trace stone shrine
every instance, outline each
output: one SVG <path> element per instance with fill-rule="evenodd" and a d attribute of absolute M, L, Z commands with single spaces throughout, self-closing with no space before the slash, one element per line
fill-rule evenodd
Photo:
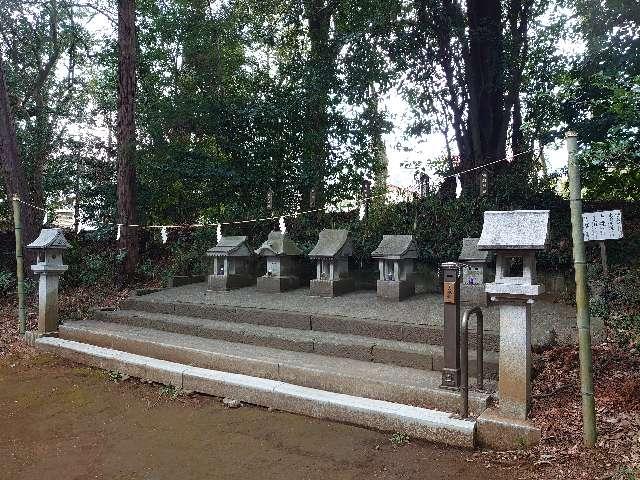
<path fill-rule="evenodd" d="M 317 260 L 316 273 L 316 278 L 310 281 L 310 295 L 328 297 L 333 297 L 355 290 L 355 281 L 349 276 L 348 259 L 353 253 L 352 241 L 348 231 L 341 229 L 325 229 L 320 232 L 318 242 L 309 254 L 309 258 Z"/>
<path fill-rule="evenodd" d="M 377 294 L 379 298 L 400 301 L 415 294 L 414 263 L 417 256 L 417 247 L 412 235 L 384 235 L 380 244 L 370 255 L 379 260 L 379 266 L 380 278 L 377 282 Z"/>
<path fill-rule="evenodd" d="M 300 284 L 299 277 L 299 259 L 303 252 L 288 236 L 280 231 L 273 231 L 269 233 L 268 238 L 255 252 L 258 256 L 266 258 L 266 271 L 265 275 L 258 278 L 257 283 L 257 290 L 261 292 L 271 293 L 280 292 L 297 288 Z"/>
<path fill-rule="evenodd" d="M 526 419 L 531 403 L 531 337 L 532 333 L 531 316 L 531 306 L 536 296 L 544 292 L 544 287 L 537 284 L 535 252 L 545 248 L 548 238 L 549 210 L 522 210 L 518 211 L 485 211 L 482 233 L 477 245 L 478 249 L 496 252 L 496 273 L 494 282 L 486 284 L 485 290 L 499 306 L 500 338 L 499 361 L 499 411 L 502 416 Z"/>
<path fill-rule="evenodd" d="M 212 272 L 208 277 L 208 290 L 213 291 L 226 291 L 237 288 L 253 285 L 255 282 L 255 278 L 251 273 L 251 261 L 252 253 L 251 248 L 247 245 L 247 236 L 222 236 L 218 242 L 217 245 L 207 250 L 206 255 L 213 258 L 213 267 Z"/>
<path fill-rule="evenodd" d="M 25 248 L 37 250 L 37 263 L 31 266 L 32 271 L 40 275 L 39 282 L 39 303 L 38 334 L 43 335 L 58 331 L 58 296 L 59 278 L 61 274 L 68 270 L 68 266 L 63 264 L 62 253 L 70 247 L 61 229 L 42 229 L 38 237 Z"/>
<path fill-rule="evenodd" d="M 487 306 L 487 295 L 485 291 L 485 285 L 488 275 L 488 264 L 491 257 L 490 252 L 478 250 L 477 245 L 480 238 L 464 238 L 462 250 L 458 260 L 463 264 L 462 273 L 462 280 L 460 288 L 461 292 L 461 301 L 475 305 Z"/>

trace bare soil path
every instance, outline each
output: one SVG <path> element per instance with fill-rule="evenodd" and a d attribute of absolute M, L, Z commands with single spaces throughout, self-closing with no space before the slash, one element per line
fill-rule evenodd
<path fill-rule="evenodd" d="M 130 380 L 116 382 L 108 373 L 74 364 L 46 355 L 37 355 L 29 358 L 10 356 L 0 359 L 0 477 L 5 480 L 91 479 L 255 479 L 259 480 L 276 479 L 427 479 L 512 480 L 526 475 L 531 467 L 488 468 L 470 452 L 411 441 L 407 445 L 397 446 L 390 441 L 390 435 L 360 428 L 247 406 L 237 409 L 228 409 L 217 399 L 200 395 L 174 396 L 164 387 Z"/>

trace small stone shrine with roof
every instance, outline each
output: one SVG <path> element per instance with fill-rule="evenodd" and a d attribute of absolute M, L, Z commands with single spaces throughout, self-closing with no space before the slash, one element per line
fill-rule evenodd
<path fill-rule="evenodd" d="M 415 294 L 414 263 L 418 256 L 416 243 L 412 235 L 384 235 L 380 244 L 370 255 L 379 260 L 379 266 L 380 278 L 377 282 L 377 294 L 379 298 L 398 301 L 409 297 Z"/>
<path fill-rule="evenodd" d="M 526 419 L 531 403 L 531 340 L 532 336 L 531 307 L 536 297 L 544 292 L 544 286 L 537 284 L 535 251 L 545 249 L 548 237 L 549 210 L 517 210 L 515 211 L 485 211 L 482 233 L 477 245 L 478 249 L 496 252 L 496 273 L 494 283 L 486 283 L 485 290 L 499 306 L 500 343 L 499 354 L 499 408 L 502 415 L 513 418 Z"/>
<path fill-rule="evenodd" d="M 280 231 L 273 231 L 269 233 L 267 240 L 254 252 L 260 257 L 266 258 L 266 271 L 265 275 L 258 278 L 257 283 L 257 290 L 261 292 L 271 293 L 280 292 L 293 289 L 298 288 L 300 283 L 299 277 L 300 263 L 300 257 L 303 253 L 296 243 L 285 234 Z"/>
<path fill-rule="evenodd" d="M 464 238 L 462 249 L 459 260 L 463 265 L 462 271 L 461 296 L 461 301 L 467 303 L 484 306 L 487 306 L 487 295 L 484 288 L 488 278 L 488 264 L 492 256 L 488 251 L 478 250 L 477 245 L 480 238 Z"/>
<path fill-rule="evenodd" d="M 208 290 L 213 291 L 226 291 L 255 284 L 255 278 L 251 271 L 252 250 L 247 243 L 247 236 L 222 236 L 216 245 L 208 250 L 206 255 L 213 258 L 213 265 L 212 272 L 208 277 Z"/>
<path fill-rule="evenodd" d="M 320 232 L 317 244 L 309 254 L 309 258 L 317 260 L 316 272 L 318 276 L 310 282 L 310 295 L 326 297 L 334 297 L 354 290 L 355 286 L 354 280 L 350 277 L 348 267 L 348 257 L 353 254 L 352 240 L 348 231 L 341 229 L 325 229 Z"/>
<path fill-rule="evenodd" d="M 58 330 L 58 296 L 59 278 L 61 274 L 68 270 L 68 266 L 63 264 L 62 253 L 71 246 L 66 239 L 61 229 L 42 229 L 38 237 L 25 248 L 37 250 L 37 264 L 30 266 L 33 272 L 39 274 L 39 306 L 38 333 L 44 335 Z"/>

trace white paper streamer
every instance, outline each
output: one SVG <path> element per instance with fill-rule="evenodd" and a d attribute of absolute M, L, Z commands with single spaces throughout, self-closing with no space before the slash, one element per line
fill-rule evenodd
<path fill-rule="evenodd" d="M 364 203 L 362 203 L 359 208 L 359 220 L 361 221 L 364 219 L 365 215 L 365 211 L 366 211 Z"/>
<path fill-rule="evenodd" d="M 118 224 L 117 227 L 117 232 L 116 239 L 117 241 L 120 240 L 121 234 L 121 224 Z"/>
<path fill-rule="evenodd" d="M 162 243 L 165 244 L 167 243 L 168 237 L 167 227 L 162 227 L 161 232 Z"/>
<path fill-rule="evenodd" d="M 284 217 L 280 217 L 279 222 L 279 228 L 282 234 L 285 234 L 286 232 L 286 226 L 285 222 Z"/>
<path fill-rule="evenodd" d="M 48 212 L 45 211 L 43 222 L 43 225 L 46 225 L 48 222 Z"/>
<path fill-rule="evenodd" d="M 219 243 L 222 237 L 221 226 L 221 225 L 222 224 L 218 223 L 217 228 L 216 234 L 217 238 L 217 240 Z"/>

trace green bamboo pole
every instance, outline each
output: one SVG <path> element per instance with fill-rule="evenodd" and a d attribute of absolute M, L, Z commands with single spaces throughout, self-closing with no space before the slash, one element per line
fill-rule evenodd
<path fill-rule="evenodd" d="M 22 249 L 22 231 L 20 202 L 20 198 L 15 194 L 13 197 L 13 208 L 15 231 L 15 245 L 16 267 L 18 302 L 18 308 L 19 334 L 24 335 L 26 331 L 26 318 L 25 295 L 24 272 L 24 265 Z"/>
<path fill-rule="evenodd" d="M 579 338 L 579 349 L 580 371 L 583 418 L 583 431 L 584 443 L 586 447 L 595 447 L 597 437 L 593 383 L 593 374 L 590 321 L 586 276 L 585 250 L 583 232 L 580 171 L 576 161 L 577 135 L 573 132 L 567 132 L 566 137 L 568 157 L 568 164 L 573 250 L 576 290 L 577 323 Z"/>

